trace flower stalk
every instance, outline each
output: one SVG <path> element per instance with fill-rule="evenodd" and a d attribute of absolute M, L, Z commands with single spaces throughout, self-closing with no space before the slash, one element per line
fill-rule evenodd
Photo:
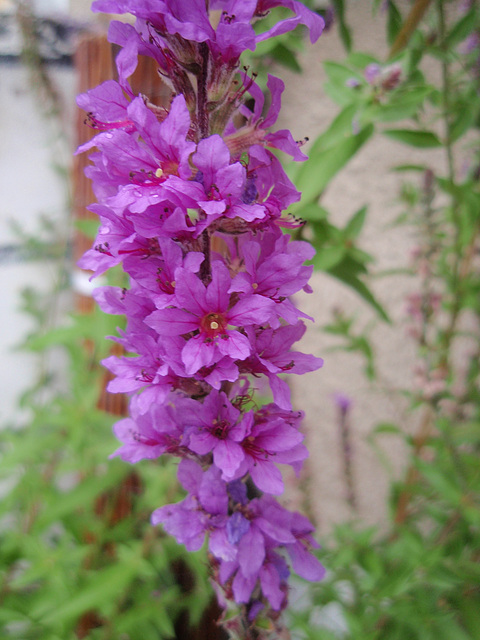
<path fill-rule="evenodd" d="M 222 625 L 243 638 L 287 637 L 279 618 L 288 601 L 288 578 L 291 567 L 307 580 L 320 580 L 324 570 L 311 551 L 316 545 L 312 524 L 302 515 L 288 511 L 274 499 L 285 490 L 279 464 L 291 465 L 297 473 L 307 455 L 300 426 L 303 413 L 293 410 L 284 372 L 300 374 L 320 368 L 323 360 L 291 349 L 305 332 L 304 315 L 289 298 L 298 290 L 312 291 L 307 283 L 313 268 L 303 264 L 314 255 L 308 242 L 292 240 L 280 230 L 293 224 L 281 213 L 300 197 L 270 148 L 280 149 L 299 161 L 306 158 L 288 131 L 269 132 L 278 115 L 283 82 L 269 75 L 268 85 L 273 101 L 264 115 L 264 97 L 254 78 L 240 71 L 240 53 L 267 37 L 284 33 L 300 23 L 309 27 L 312 42 L 322 33 L 323 20 L 295 0 L 211 1 L 210 10 L 222 10 L 219 21 L 213 19 L 204 0 L 173 2 L 137 0 L 95 0 L 93 10 L 114 13 L 131 12 L 137 17 L 136 25 L 113 22 L 108 37 L 122 48 L 117 58 L 119 81 L 108 81 L 80 96 L 77 103 L 87 112 L 89 122 L 102 122 L 100 133 L 78 151 L 94 150 L 87 175 L 92 179 L 98 202 L 90 207 L 101 219 L 98 237 L 79 263 L 96 276 L 120 263 L 130 279 L 129 288 L 99 287 L 93 296 L 105 312 L 127 315 L 127 329 L 114 339 L 133 357 L 111 355 L 103 363 L 115 375 L 107 390 L 130 394 L 130 416 L 115 424 L 114 432 L 123 445 L 113 454 L 131 463 L 168 454 L 179 458 L 178 478 L 187 495 L 180 503 L 160 506 L 151 517 L 190 551 L 199 549 L 207 538 L 213 585 L 221 605 L 237 613 Z M 151 56 L 172 88 L 172 102 L 166 112 L 153 105 L 147 96 L 133 94 L 128 79 L 139 55 Z M 277 5 L 287 6 L 295 15 L 258 36 L 250 23 Z M 254 394 L 262 377 L 269 384 L 274 401 L 262 406 Z M 247 96 L 254 101 L 253 111 L 245 106 Z"/>

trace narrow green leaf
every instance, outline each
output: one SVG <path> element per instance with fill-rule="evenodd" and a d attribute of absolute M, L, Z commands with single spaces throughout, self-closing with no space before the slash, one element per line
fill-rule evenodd
<path fill-rule="evenodd" d="M 383 131 L 384 134 L 393 139 L 413 147 L 422 148 L 433 148 L 442 146 L 442 144 L 438 137 L 434 133 L 427 131 L 399 129 L 388 129 Z"/>
<path fill-rule="evenodd" d="M 329 61 L 324 62 L 324 68 L 328 78 L 332 83 L 336 85 L 345 86 L 347 81 L 356 75 L 360 80 L 363 77 L 358 73 L 356 73 L 346 66 L 337 62 Z"/>
<path fill-rule="evenodd" d="M 51 603 L 55 607 L 43 616 L 42 622 L 46 624 L 61 624 L 66 621 L 74 619 L 90 609 L 99 609 L 107 602 L 112 601 L 122 593 L 134 575 L 134 570 L 127 565 L 121 564 L 117 564 L 100 571 L 95 571 L 82 589 L 61 603 Z"/>
<path fill-rule="evenodd" d="M 324 133 L 317 137 L 309 152 L 309 156 L 313 157 L 342 140 L 353 135 L 353 124 L 358 108 L 356 104 L 349 104 L 338 114 Z M 300 167 L 303 165 L 296 165 Z"/>
<path fill-rule="evenodd" d="M 323 247 L 317 250 L 317 253 L 313 259 L 313 264 L 315 269 L 321 271 L 329 271 L 342 261 L 346 253 L 346 248 L 343 246 L 336 246 L 334 247 Z"/>
<path fill-rule="evenodd" d="M 387 7 L 388 7 L 387 26 L 387 40 L 389 45 L 392 45 L 401 29 L 403 20 L 402 19 L 402 15 L 393 1 L 394 0 L 389 0 Z"/>
<path fill-rule="evenodd" d="M 315 202 L 330 181 L 336 174 L 356 153 L 371 136 L 373 132 L 373 125 L 368 125 L 361 130 L 357 135 L 353 135 L 340 142 L 336 145 L 310 158 L 302 167 L 298 175 L 296 182 L 296 186 L 303 194 L 301 204 L 295 205 L 291 208 L 295 214 L 301 207 L 308 203 Z"/>
<path fill-rule="evenodd" d="M 374 434 L 392 434 L 397 435 L 402 434 L 401 429 L 393 423 L 385 422 L 377 425 L 374 430 Z"/>
<path fill-rule="evenodd" d="M 476 22 L 477 10 L 476 6 L 466 13 L 451 29 L 446 39 L 445 44 L 446 49 L 452 50 L 460 43 L 467 38 L 469 34 L 473 32 Z"/>
<path fill-rule="evenodd" d="M 0 609 L 0 622 L 5 623 L 24 621 L 28 621 L 30 619 L 24 613 L 17 610 L 8 608 L 3 605 Z"/>
<path fill-rule="evenodd" d="M 367 210 L 367 206 L 364 206 L 356 212 L 349 221 L 344 229 L 344 236 L 346 240 L 352 240 L 358 237 L 363 227 L 366 218 Z"/>
<path fill-rule="evenodd" d="M 445 470 L 418 459 L 414 462 L 424 477 L 428 482 L 440 495 L 444 499 L 456 506 L 460 505 L 462 498 L 462 493 L 456 484 L 453 476 L 445 473 Z"/>
<path fill-rule="evenodd" d="M 471 636 L 465 632 L 455 620 L 453 617 L 442 616 L 442 619 L 436 621 L 435 630 L 435 637 L 445 640 L 472 640 Z M 444 588 L 451 588 L 451 583 L 447 583 Z"/>
<path fill-rule="evenodd" d="M 340 37 L 344 46 L 347 51 L 350 51 L 352 47 L 352 38 L 350 29 L 345 19 L 345 11 L 344 0 L 331 0 L 331 4 L 333 7 L 335 14 L 335 18 L 338 24 L 339 31 Z"/>
<path fill-rule="evenodd" d="M 375 309 L 381 318 L 387 322 L 390 322 L 389 316 L 385 310 L 376 299 L 370 289 L 357 276 L 353 275 L 350 269 L 345 269 L 341 263 L 329 269 L 328 272 L 352 288 L 366 301 Z"/>
<path fill-rule="evenodd" d="M 426 165 L 406 164 L 402 165 L 399 165 L 393 168 L 393 171 L 402 172 L 413 171 L 418 172 L 422 172 L 426 171 L 427 167 Z"/>
<path fill-rule="evenodd" d="M 52 496 L 45 496 L 44 505 L 44 509 L 37 519 L 35 525 L 36 530 L 41 529 L 50 524 L 82 508 L 88 508 L 93 502 L 96 496 L 100 494 L 101 492 L 118 485 L 120 478 L 127 473 L 120 465 L 110 463 L 105 474 L 93 476 L 81 481 L 75 488 L 70 491 L 63 494 L 58 492 L 52 493 Z"/>
<path fill-rule="evenodd" d="M 308 221 L 313 222 L 326 219 L 329 215 L 328 211 L 323 207 L 315 203 L 311 203 L 304 206 L 297 212 L 297 216 L 303 219 Z"/>
<path fill-rule="evenodd" d="M 302 70 L 300 65 L 293 51 L 282 44 L 280 42 L 271 52 L 272 57 L 279 63 L 291 70 L 298 73 Z"/>

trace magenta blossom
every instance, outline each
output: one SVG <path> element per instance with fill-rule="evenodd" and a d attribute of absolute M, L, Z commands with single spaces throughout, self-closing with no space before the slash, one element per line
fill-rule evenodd
<path fill-rule="evenodd" d="M 238 68 L 240 55 L 268 38 L 284 34 L 301 24 L 308 28 L 313 43 L 323 30 L 323 19 L 296 0 L 94 0 L 93 10 L 134 14 L 135 24 L 112 21 L 108 38 L 120 48 L 116 60 L 118 81 L 110 80 L 77 98 L 97 135 L 78 149 L 92 152 L 86 174 L 91 180 L 97 202 L 89 208 L 100 217 L 100 227 L 93 246 L 78 263 L 96 276 L 120 266 L 126 276 L 121 286 L 102 286 L 94 291 L 95 300 L 106 313 L 126 316 L 125 326 L 112 338 L 123 351 L 102 361 L 112 374 L 107 391 L 129 395 L 129 413 L 113 427 L 121 446 L 111 455 L 133 464 L 169 455 L 178 459 L 178 479 L 186 494 L 179 502 L 158 507 L 151 519 L 191 552 L 207 546 L 212 580 L 223 607 L 238 603 L 238 624 L 263 639 L 259 616 L 281 635 L 280 612 L 287 606 L 290 569 L 309 580 L 320 580 L 324 571 L 312 552 L 317 545 L 312 536 L 313 527 L 307 519 L 282 507 L 274 498 L 285 490 L 280 465 L 290 465 L 297 474 L 308 454 L 301 429 L 302 412 L 292 410 L 286 373 L 302 374 L 320 368 L 322 359 L 292 349 L 306 329 L 301 318 L 310 319 L 291 299 L 299 291 L 312 292 L 308 282 L 314 250 L 307 242 L 292 240 L 281 228 L 297 228 L 303 224 L 288 213 L 288 207 L 301 198 L 276 155 L 277 149 L 302 162 L 306 157 L 288 130 L 272 131 L 279 115 L 284 82 L 269 75 L 270 106 L 265 113 L 265 99 L 254 78 Z M 129 81 L 141 55 L 152 58 L 172 97 L 159 106 L 155 96 L 134 95 Z M 289 16 L 262 29 L 261 19 L 278 6 L 290 11 Z M 274 402 L 262 398 L 270 389 Z"/>
<path fill-rule="evenodd" d="M 235 327 L 245 327 L 267 322 L 272 313 L 273 302 L 261 296 L 247 295 L 231 306 L 231 297 L 228 293 L 231 282 L 227 269 L 219 261 L 212 264 L 212 282 L 205 287 L 196 276 L 181 269 L 176 271 L 176 299 L 179 306 L 155 311 L 147 318 L 147 324 L 164 336 L 189 336 L 182 351 L 182 357 L 188 375 L 194 374 L 203 367 L 207 367 L 227 357 L 234 361 L 246 359 L 251 354 L 251 345 L 246 335 Z"/>
<path fill-rule="evenodd" d="M 188 445 L 193 452 L 202 455 L 212 452 L 214 464 L 222 471 L 222 478 L 228 481 L 233 477 L 244 458 L 244 452 L 240 442 L 245 438 L 245 426 L 240 418 L 241 414 L 229 401 L 225 393 L 212 391 L 207 397 L 200 408 L 198 407 L 191 412 L 188 417 L 189 428 L 187 432 L 189 436 Z"/>

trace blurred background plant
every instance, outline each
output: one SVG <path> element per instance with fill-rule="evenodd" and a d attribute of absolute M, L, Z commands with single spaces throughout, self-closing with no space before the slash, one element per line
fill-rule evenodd
<path fill-rule="evenodd" d="M 410 398 L 408 424 L 380 423 L 371 438 L 374 447 L 379 436 L 390 439 L 390 452 L 402 440 L 410 452 L 405 477 L 391 481 L 390 520 L 387 529 L 366 528 L 358 521 L 337 526 L 320 557 L 330 571 L 327 581 L 307 592 L 300 589 L 297 611 L 290 612 L 295 637 L 322 640 L 337 638 L 439 639 L 478 639 L 480 624 L 480 378 L 479 216 L 480 212 L 479 164 L 480 86 L 478 41 L 480 18 L 477 2 L 413 2 L 404 16 L 395 2 L 388 2 L 388 41 L 391 48 L 389 60 L 378 60 L 353 51 L 344 62 L 326 63 L 328 93 L 342 108 L 336 122 L 314 145 L 308 165 L 297 169 L 297 184 L 307 188 L 307 196 L 298 207 L 297 214 L 310 216 L 308 183 L 315 186 L 312 203 L 322 192 L 309 177 L 320 171 L 328 151 L 339 153 L 334 140 L 330 148 L 324 141 L 333 131 L 338 137 L 381 134 L 418 149 L 440 148 L 444 156 L 445 172 L 435 171 L 426 163 L 396 167 L 408 177 L 400 195 L 405 210 L 397 223 L 412 226 L 416 240 L 409 266 L 417 288 L 406 301 L 409 335 L 417 344 L 417 363 L 412 367 L 413 387 L 396 391 Z M 351 333 L 353 325 L 340 314 L 327 329 L 344 335 L 344 348 L 351 349 L 358 337 Z M 435 60 L 438 81 L 425 77 L 421 69 L 426 57 Z M 328 217 L 320 207 L 312 225 Z M 358 346 L 370 362 L 370 353 L 362 341 Z M 321 244 L 317 255 L 322 260 Z M 374 379 L 371 368 L 366 372 Z"/>
<path fill-rule="evenodd" d="M 326 61 L 326 92 L 339 106 L 335 120 L 310 146 L 308 163 L 289 167 L 290 175 L 304 196 L 291 212 L 309 222 L 298 234 L 316 245 L 315 267 L 349 286 L 375 311 L 376 320 L 360 328 L 356 318 L 338 308 L 324 330 L 339 339 L 337 348 L 362 355 L 369 384 L 380 386 L 370 337 L 379 322 L 390 322 L 390 315 L 369 287 L 373 257 L 361 249 L 361 232 L 368 215 L 368 203 L 360 207 L 341 228 L 321 200 L 331 181 L 373 136 L 385 136 L 416 149 L 439 149 L 445 156 L 442 174 L 425 163 L 397 167 L 406 177 L 400 196 L 404 211 L 397 223 L 412 227 L 416 239 L 410 262 L 404 261 L 416 289 L 406 302 L 409 338 L 416 341 L 418 358 L 412 366 L 413 387 L 394 391 L 410 400 L 406 424 L 392 421 L 379 424 L 370 441 L 388 463 L 388 453 L 401 441 L 410 453 L 404 477 L 392 476 L 389 526 L 366 528 L 355 515 L 356 501 L 351 434 L 355 427 L 355 399 L 337 396 L 338 428 L 343 450 L 346 493 L 353 519 L 336 527 L 319 555 L 330 571 L 326 581 L 313 587 L 297 582 L 289 617 L 293 639 L 359 638 L 476 640 L 480 626 L 480 437 L 479 408 L 480 340 L 479 215 L 480 15 L 477 1 L 418 0 L 408 3 L 372 1 L 372 11 L 385 11 L 390 56 L 385 61 L 358 51 L 348 21 L 348 1 L 337 0 L 322 11 L 339 31 L 346 50 L 345 61 Z M 49 311 L 70 283 L 71 266 L 62 249 L 56 288 L 48 296 L 25 292 L 23 307 L 36 323 L 24 346 L 43 360 L 51 349 L 63 348 L 68 364 L 68 385 L 59 385 L 49 367 L 41 367 L 38 381 L 21 399 L 29 418 L 2 429 L 0 447 L 2 500 L 0 506 L 0 628 L 2 637 L 23 640 L 200 638 L 219 638 L 203 554 L 188 554 L 148 523 L 150 512 L 160 504 L 181 498 L 171 466 L 162 463 L 137 465 L 135 474 L 124 462 L 106 460 L 116 445 L 110 428 L 116 417 L 104 410 L 105 372 L 95 364 L 110 351 L 104 336 L 112 334 L 119 320 L 96 312 L 71 314 L 52 325 Z M 302 46 L 301 31 L 275 39 L 244 60 L 264 78 L 271 61 L 301 73 L 297 55 Z M 47 241 L 40 245 L 27 235 L 24 242 L 51 257 L 53 247 L 70 247 L 51 224 Z M 433 59 L 438 70 L 433 80 L 421 71 L 425 58 Z M 43 72 L 40 57 L 30 54 L 29 64 Z M 88 222 L 81 223 L 82 232 L 91 233 Z M 45 117 L 58 118 L 54 108 Z"/>

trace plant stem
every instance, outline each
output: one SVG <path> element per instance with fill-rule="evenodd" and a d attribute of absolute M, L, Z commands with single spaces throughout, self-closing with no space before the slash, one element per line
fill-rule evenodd
<path fill-rule="evenodd" d="M 209 51 L 207 43 L 200 43 L 199 49 L 202 60 L 200 72 L 198 76 L 197 87 L 197 119 L 200 137 L 202 139 L 208 137 L 209 133 L 209 120 L 207 108 L 207 88 L 209 59 Z"/>
<path fill-rule="evenodd" d="M 207 43 L 200 43 L 199 48 L 202 60 L 201 69 L 198 76 L 197 87 L 197 118 L 199 133 L 201 140 L 209 136 L 209 118 L 207 108 L 207 87 L 209 59 L 209 51 Z M 209 284 L 211 280 L 211 263 L 210 256 L 211 252 L 210 245 L 210 235 L 207 228 L 202 233 L 204 260 L 200 269 L 200 278 L 205 285 Z"/>
<path fill-rule="evenodd" d="M 204 260 L 201 265 L 200 270 L 200 278 L 205 285 L 208 285 L 211 281 L 211 260 L 210 237 L 209 233 L 206 228 L 202 233 L 203 248 Z"/>
<path fill-rule="evenodd" d="M 461 222 L 458 210 L 460 204 L 456 195 L 452 194 L 451 208 L 454 228 L 453 251 L 453 261 L 450 288 L 453 298 L 448 326 L 443 336 L 443 353 L 441 366 L 448 368 L 449 352 L 461 308 L 462 286 L 460 275 L 460 266 L 462 259 Z M 444 147 L 446 155 L 448 171 L 448 179 L 451 185 L 455 185 L 455 167 L 453 151 L 452 134 L 450 116 L 450 103 L 452 88 L 448 61 L 447 28 L 443 0 L 437 0 L 437 7 L 439 30 L 440 47 L 443 53 L 441 62 L 442 84 L 442 96 L 443 116 L 445 131 L 445 138 Z"/>
<path fill-rule="evenodd" d="M 432 0 L 416 0 L 413 6 L 393 44 L 389 53 L 389 58 L 393 57 L 407 46 L 410 38 L 421 21 Z"/>

